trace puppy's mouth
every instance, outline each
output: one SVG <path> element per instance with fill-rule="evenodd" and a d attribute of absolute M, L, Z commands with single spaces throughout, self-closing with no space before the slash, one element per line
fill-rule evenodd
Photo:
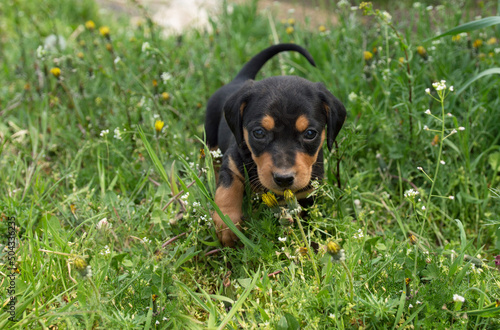
<path fill-rule="evenodd" d="M 266 171 L 262 171 L 259 169 L 258 173 L 260 181 L 264 187 L 270 190 L 279 195 L 283 195 L 285 190 L 291 190 L 294 194 L 308 188 L 311 178 L 311 170 L 307 171 L 307 173 L 302 172 L 298 173 L 294 171 Z"/>

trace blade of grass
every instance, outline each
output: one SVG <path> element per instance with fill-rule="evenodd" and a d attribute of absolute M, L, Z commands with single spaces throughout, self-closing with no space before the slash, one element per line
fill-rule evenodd
<path fill-rule="evenodd" d="M 488 17 L 460 25 L 445 32 L 432 38 L 424 40 L 424 42 L 431 41 L 446 36 L 459 34 L 463 32 L 468 32 L 499 24 L 500 24 L 500 16 L 492 16 Z"/>

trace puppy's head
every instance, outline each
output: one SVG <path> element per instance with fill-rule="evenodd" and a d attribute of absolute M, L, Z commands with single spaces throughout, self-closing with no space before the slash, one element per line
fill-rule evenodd
<path fill-rule="evenodd" d="M 346 111 L 341 102 L 337 99 L 320 83 L 313 83 L 305 79 L 293 76 L 281 76 L 268 78 L 261 81 L 249 81 L 226 101 L 224 108 L 225 118 L 234 135 L 239 146 L 246 144 L 251 152 L 252 158 L 257 166 L 257 171 L 260 183 L 266 188 L 278 194 L 282 194 L 284 190 L 289 189 L 296 192 L 307 187 L 314 176 L 314 166 L 321 157 L 322 145 L 325 139 L 330 150 L 343 124 L 346 116 Z"/>

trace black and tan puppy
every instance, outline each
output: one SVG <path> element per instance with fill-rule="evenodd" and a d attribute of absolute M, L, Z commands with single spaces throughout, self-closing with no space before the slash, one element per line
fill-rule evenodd
<path fill-rule="evenodd" d="M 311 190 L 311 181 L 322 178 L 324 173 L 322 145 L 325 139 L 330 150 L 345 120 L 346 111 L 341 102 L 337 99 L 320 83 L 314 83 L 296 76 L 277 76 L 258 81 L 253 80 L 261 67 L 274 55 L 283 51 L 296 51 L 306 57 L 311 64 L 315 65 L 311 55 L 303 48 L 293 44 L 279 44 L 266 49 L 251 59 L 243 68 L 232 82 L 219 89 L 208 101 L 205 125 L 207 145 L 211 148 L 220 148 L 224 155 L 215 196 L 215 201 L 222 213 L 227 215 L 239 229 L 242 216 L 242 204 L 244 192 L 245 170 L 248 175 L 252 189 L 263 191 L 269 190 L 281 196 L 286 189 L 292 190 L 299 198 L 306 197 Z M 223 222 L 215 212 L 213 217 L 219 239 L 224 246 L 233 246 L 237 237 Z"/>

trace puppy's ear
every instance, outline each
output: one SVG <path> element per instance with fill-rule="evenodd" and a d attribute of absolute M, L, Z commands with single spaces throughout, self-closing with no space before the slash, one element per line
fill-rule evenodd
<path fill-rule="evenodd" d="M 327 118 L 327 145 L 329 150 L 331 150 L 334 142 L 338 134 L 344 123 L 346 116 L 346 110 L 344 106 L 335 96 L 330 93 L 322 83 L 318 83 L 319 96 L 321 100 L 323 106 L 326 112 Z"/>
<path fill-rule="evenodd" d="M 242 120 L 245 108 L 247 105 L 251 95 L 251 88 L 253 84 L 253 80 L 248 80 L 239 90 L 234 93 L 228 98 L 224 104 L 223 109 L 225 119 L 235 138 L 238 146 L 242 143 L 243 139 L 243 133 Z"/>

